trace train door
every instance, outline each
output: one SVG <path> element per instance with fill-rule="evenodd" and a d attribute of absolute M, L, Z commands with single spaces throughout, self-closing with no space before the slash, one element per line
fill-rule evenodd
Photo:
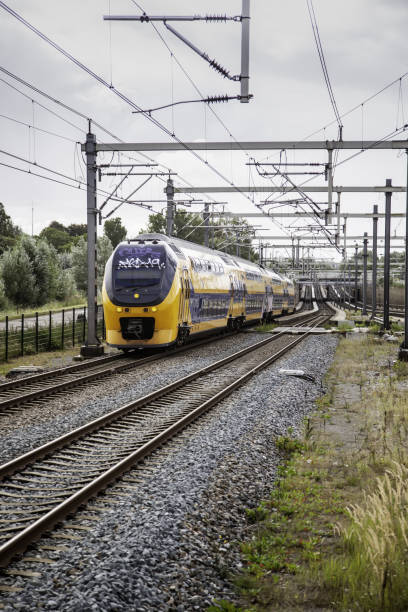
<path fill-rule="evenodd" d="M 185 326 L 188 325 L 189 313 L 189 307 L 190 287 L 188 271 L 187 269 L 183 269 L 181 276 L 181 290 L 179 312 L 179 320 L 180 324 Z"/>
<path fill-rule="evenodd" d="M 245 317 L 246 310 L 246 306 L 248 298 L 247 297 L 248 295 L 247 286 L 245 282 L 245 277 L 243 276 L 241 281 L 242 291 L 242 306 L 241 315 Z"/>

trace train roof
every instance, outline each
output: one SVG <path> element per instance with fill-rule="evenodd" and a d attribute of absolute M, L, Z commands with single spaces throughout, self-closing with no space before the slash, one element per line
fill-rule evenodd
<path fill-rule="evenodd" d="M 266 272 L 277 280 L 281 280 L 281 277 L 275 272 L 269 268 L 265 268 L 256 263 L 238 256 L 228 254 L 222 251 L 210 248 L 203 245 L 175 237 L 171 237 L 158 233 L 144 233 L 127 242 L 135 242 L 139 240 L 159 240 L 171 244 L 200 252 L 204 254 L 219 256 L 225 263 L 230 263 L 230 265 L 240 265 L 258 270 L 264 272 Z"/>

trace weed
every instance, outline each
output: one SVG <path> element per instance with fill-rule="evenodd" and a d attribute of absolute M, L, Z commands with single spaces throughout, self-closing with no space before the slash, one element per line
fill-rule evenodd
<path fill-rule="evenodd" d="M 266 518 L 267 514 L 267 510 L 262 502 L 258 507 L 250 509 L 251 508 L 246 508 L 245 510 L 247 517 L 248 523 L 253 524 L 262 521 Z"/>
<path fill-rule="evenodd" d="M 404 331 L 404 325 L 401 324 L 396 322 L 392 322 L 391 325 L 391 330 L 393 333 L 401 331 Z"/>
<path fill-rule="evenodd" d="M 265 323 L 258 326 L 253 329 L 258 332 L 269 332 L 273 330 L 277 327 L 279 326 L 279 324 L 275 322 L 273 323 Z"/>
<path fill-rule="evenodd" d="M 207 612 L 243 612 L 245 611 L 241 608 L 234 605 L 236 604 L 231 603 L 226 600 L 214 600 L 213 605 L 207 608 Z M 252 612 L 251 609 L 246 608 L 245 612 Z"/>
<path fill-rule="evenodd" d="M 285 436 L 279 436 L 275 442 L 277 449 L 289 455 L 290 454 L 304 450 L 304 444 L 300 441 L 296 439 Z"/>

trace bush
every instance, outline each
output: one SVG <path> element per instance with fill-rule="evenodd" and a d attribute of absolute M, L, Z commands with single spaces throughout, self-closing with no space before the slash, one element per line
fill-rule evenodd
<path fill-rule="evenodd" d="M 27 254 L 20 243 L 10 251 L 5 252 L 2 259 L 1 273 L 6 297 L 19 307 L 28 306 L 34 303 L 35 279 L 31 262 Z"/>

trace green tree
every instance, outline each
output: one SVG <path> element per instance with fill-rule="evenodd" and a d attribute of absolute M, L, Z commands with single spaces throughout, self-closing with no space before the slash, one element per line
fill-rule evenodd
<path fill-rule="evenodd" d="M 85 224 L 70 224 L 66 229 L 66 230 L 71 237 L 75 237 L 86 236 L 87 234 L 87 225 Z"/>
<path fill-rule="evenodd" d="M 210 245 L 213 245 L 214 249 L 221 250 L 230 254 L 236 254 L 236 244 L 238 241 L 240 245 L 240 254 L 244 257 L 254 261 L 258 260 L 258 255 L 251 245 L 252 231 L 245 219 L 235 217 L 226 221 L 211 220 L 210 225 L 215 227 L 209 230 L 210 238 Z M 184 210 L 177 210 L 174 215 L 173 235 L 178 238 L 185 239 L 198 244 L 205 244 L 205 231 L 203 223 L 203 218 L 198 214 L 188 212 Z M 166 233 L 166 217 L 161 213 L 149 215 L 148 227 L 145 233 Z M 235 225 L 238 226 L 236 230 L 230 227 Z M 224 227 L 228 224 L 228 228 Z"/>
<path fill-rule="evenodd" d="M 103 236 L 97 239 L 97 269 L 98 283 L 98 287 L 101 288 L 103 280 L 105 268 L 107 262 L 109 258 L 113 251 L 113 247 L 110 240 L 107 236 Z"/>
<path fill-rule="evenodd" d="M 0 254 L 6 250 L 13 247 L 21 233 L 21 229 L 14 225 L 11 218 L 5 211 L 4 205 L 0 202 Z"/>
<path fill-rule="evenodd" d="M 42 305 L 48 301 L 55 299 L 58 280 L 59 275 L 61 272 L 57 253 L 53 246 L 49 244 L 46 240 L 38 239 L 36 240 L 27 236 L 23 236 L 20 243 L 21 246 L 27 254 L 31 264 L 32 272 L 34 276 L 35 282 L 32 304 L 36 306 Z"/>
<path fill-rule="evenodd" d="M 35 297 L 35 279 L 30 258 L 21 244 L 17 244 L 13 249 L 5 252 L 2 258 L 1 273 L 5 293 L 6 297 L 18 307 L 29 306 L 33 304 Z"/>
<path fill-rule="evenodd" d="M 73 296 L 77 293 L 77 289 L 72 269 L 61 269 L 58 278 L 56 288 L 56 294 L 55 296 L 57 300 L 64 301 Z"/>
<path fill-rule="evenodd" d="M 126 239 L 127 232 L 126 228 L 123 226 L 119 217 L 118 217 L 105 221 L 104 228 L 104 235 L 110 240 L 111 244 L 114 248 L 122 241 Z"/>
<path fill-rule="evenodd" d="M 73 247 L 71 252 L 72 258 L 72 269 L 76 285 L 79 291 L 83 292 L 87 292 L 87 242 L 84 237 L 80 237 L 78 243 Z"/>
<path fill-rule="evenodd" d="M 67 231 L 59 229 L 50 225 L 42 230 L 40 234 L 40 238 L 43 238 L 59 252 L 68 251 L 72 245 L 72 241 L 70 236 Z"/>
<path fill-rule="evenodd" d="M 78 240 L 78 244 L 72 249 L 72 270 L 76 285 L 79 291 L 87 292 L 88 281 L 87 276 L 87 241 L 82 237 Z M 102 284 L 105 266 L 113 250 L 110 240 L 105 236 L 104 236 L 97 239 L 97 278 L 98 288 L 100 288 Z"/>

